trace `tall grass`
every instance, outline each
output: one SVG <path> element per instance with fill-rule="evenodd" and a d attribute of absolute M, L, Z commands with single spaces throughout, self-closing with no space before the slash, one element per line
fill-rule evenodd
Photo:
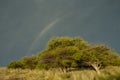
<path fill-rule="evenodd" d="M 120 67 L 110 66 L 109 67 L 105 67 L 107 68 L 101 70 L 101 75 L 97 75 L 97 73 L 93 70 L 82 70 L 70 71 L 66 73 L 64 73 L 61 71 L 57 69 L 45 70 L 34 70 L 24 69 L 26 70 L 18 69 L 12 69 L 0 68 L 0 80 L 120 80 Z"/>

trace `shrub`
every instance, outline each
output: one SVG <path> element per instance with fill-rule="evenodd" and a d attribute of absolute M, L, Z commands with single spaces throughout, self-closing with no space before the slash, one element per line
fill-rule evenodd
<path fill-rule="evenodd" d="M 15 68 L 13 69 L 19 68 L 24 69 L 25 68 L 24 64 L 19 61 L 13 61 L 15 62 L 11 62 L 7 67 L 8 68 Z"/>
<path fill-rule="evenodd" d="M 37 64 L 38 64 L 38 61 L 36 56 L 29 56 L 31 57 L 25 56 L 27 57 L 23 57 L 20 61 L 23 65 L 24 63 L 24 67 L 30 69 L 35 69 Z"/>

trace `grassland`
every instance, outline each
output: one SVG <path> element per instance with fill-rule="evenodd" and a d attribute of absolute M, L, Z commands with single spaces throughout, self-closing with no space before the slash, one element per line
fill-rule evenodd
<path fill-rule="evenodd" d="M 120 80 L 120 67 L 111 66 L 107 67 L 104 69 L 99 70 L 101 71 L 101 74 L 99 75 L 98 76 L 94 70 L 82 70 L 70 71 L 66 73 L 64 73 L 61 71 L 57 69 L 45 70 L 36 70 L 38 69 L 33 70 L 25 69 L 26 70 L 18 69 L 14 69 L 0 68 L 0 80 Z"/>

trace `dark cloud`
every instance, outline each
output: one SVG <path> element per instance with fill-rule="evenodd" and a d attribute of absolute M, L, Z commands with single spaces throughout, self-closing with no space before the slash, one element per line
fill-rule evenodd
<path fill-rule="evenodd" d="M 118 0 L 70 0 L 20 0 L 1 0 L 0 3 L 0 54 L 0 65 L 5 65 L 9 62 L 13 60 L 16 60 L 22 57 L 22 56 L 34 54 L 43 49 L 44 49 L 45 45 L 49 38 L 53 36 L 81 36 L 86 40 L 93 43 L 93 42 L 104 43 L 108 44 L 109 46 L 113 48 L 118 52 L 120 53 L 119 47 L 120 47 L 119 43 L 120 39 L 119 37 L 120 31 L 120 5 L 119 7 L 120 1 Z M 44 29 L 55 20 L 58 18 L 65 16 L 66 14 L 67 16 L 57 22 L 49 29 L 35 42 L 33 47 L 31 51 L 27 54 L 28 51 L 32 45 L 33 42 Z"/>

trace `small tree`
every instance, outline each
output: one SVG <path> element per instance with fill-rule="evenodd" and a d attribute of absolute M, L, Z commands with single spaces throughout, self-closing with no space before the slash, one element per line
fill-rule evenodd
<path fill-rule="evenodd" d="M 113 61 L 114 61 L 120 57 L 113 51 L 109 48 L 103 45 L 97 45 L 95 46 L 91 46 L 90 48 L 83 50 L 82 63 L 83 64 L 88 66 L 92 66 L 96 71 L 99 75 L 100 73 L 99 68 L 100 70 L 101 66 L 113 65 Z"/>

